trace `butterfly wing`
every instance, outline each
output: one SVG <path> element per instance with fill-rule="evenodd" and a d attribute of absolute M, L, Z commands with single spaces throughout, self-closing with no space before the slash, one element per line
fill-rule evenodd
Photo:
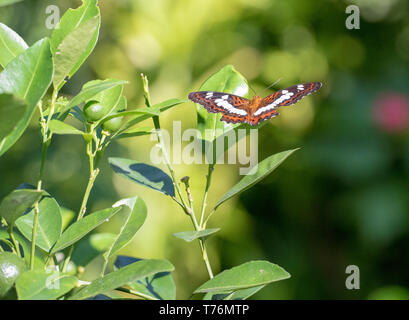
<path fill-rule="evenodd" d="M 311 83 L 306 83 L 292 86 L 288 88 L 278 91 L 264 98 L 257 109 L 253 114 L 252 123 L 253 125 L 257 124 L 261 121 L 265 120 L 278 115 L 277 108 L 283 106 L 291 105 L 297 102 L 304 97 L 320 89 L 323 83 L 320 82 L 309 82 Z"/>
<path fill-rule="evenodd" d="M 249 104 L 249 100 L 238 96 L 226 93 L 210 91 L 201 91 L 199 92 L 195 92 L 189 93 L 188 98 L 194 102 L 201 104 L 208 112 L 213 113 L 222 113 L 222 121 L 235 123 L 240 122 L 244 122 L 248 113 L 247 108 Z"/>

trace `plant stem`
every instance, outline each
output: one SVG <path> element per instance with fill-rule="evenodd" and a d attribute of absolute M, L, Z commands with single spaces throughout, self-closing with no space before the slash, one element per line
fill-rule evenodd
<path fill-rule="evenodd" d="M 203 198 L 202 203 L 201 213 L 200 220 L 200 226 L 203 227 L 204 227 L 203 223 L 205 211 L 205 209 L 207 205 L 207 198 L 209 189 L 211 184 L 211 180 L 212 174 L 214 170 L 214 164 L 209 164 L 208 168 L 208 172 L 207 176 L 205 189 Z"/>
<path fill-rule="evenodd" d="M 86 212 L 86 208 L 89 197 L 95 181 L 99 173 L 99 168 L 94 168 L 94 154 L 92 151 L 92 140 L 87 143 L 87 152 L 89 159 L 90 170 L 90 174 L 85 192 L 82 201 L 80 209 L 77 217 L 77 221 L 83 218 Z M 74 245 L 71 245 L 68 254 L 63 263 L 62 272 L 65 272 L 67 268 L 72 255 L 74 249 Z M 93 130 L 93 128 L 90 129 Z"/>
<path fill-rule="evenodd" d="M 37 190 L 41 192 L 44 169 L 48 150 L 48 149 L 51 142 L 52 134 L 48 132 L 49 122 L 50 122 L 55 110 L 55 105 L 57 98 L 58 94 L 58 90 L 54 89 L 52 95 L 50 109 L 47 120 L 45 120 L 43 111 L 42 106 L 42 102 L 39 103 L 38 106 L 40 113 L 40 121 L 42 129 L 42 137 L 43 135 L 41 161 L 39 175 L 39 179 L 37 183 Z M 30 266 L 30 270 L 34 270 L 34 261 L 36 241 L 37 227 L 38 223 L 39 211 L 39 202 L 41 199 L 35 203 L 34 208 L 34 216 L 32 233 L 31 246 Z"/>
<path fill-rule="evenodd" d="M 11 225 L 8 229 L 8 231 L 10 238 L 11 239 L 16 251 L 17 255 L 20 257 L 21 257 L 21 253 L 20 251 L 19 244 L 16 240 L 13 234 L 12 230 L 12 226 Z"/>

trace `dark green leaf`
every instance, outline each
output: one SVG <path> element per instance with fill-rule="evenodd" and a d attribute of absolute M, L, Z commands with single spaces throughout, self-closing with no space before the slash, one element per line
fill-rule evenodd
<path fill-rule="evenodd" d="M 174 233 L 173 236 L 184 240 L 188 242 L 190 242 L 196 239 L 201 238 L 207 238 L 221 229 L 219 228 L 211 228 L 207 229 L 198 231 L 189 231 Z"/>
<path fill-rule="evenodd" d="M 58 120 L 53 119 L 53 120 L 50 121 L 49 126 L 50 131 L 51 131 L 56 134 L 60 134 L 64 135 L 69 134 L 78 135 L 82 135 L 85 133 L 80 130 L 68 124 Z"/>
<path fill-rule="evenodd" d="M 248 189 L 261 180 L 269 174 L 275 169 L 288 157 L 294 152 L 299 149 L 293 149 L 276 154 L 269 157 L 265 159 L 260 163 L 255 166 L 250 170 L 246 176 L 245 176 L 232 188 L 217 202 L 214 209 L 215 209 L 223 203 L 234 196 L 239 194 Z"/>
<path fill-rule="evenodd" d="M 24 99 L 28 105 L 25 113 L 15 128 L 7 137 L 0 141 L 0 156 L 4 153 L 15 143 L 25 130 L 34 112 L 36 106 L 47 90 L 52 80 L 53 68 L 52 58 L 48 39 L 44 39 L 39 41 L 8 63 L 4 70 L 0 74 L 0 93 L 11 93 L 20 98 Z"/>
<path fill-rule="evenodd" d="M 170 272 L 162 272 L 150 276 L 127 284 L 127 285 L 133 292 L 138 293 L 144 296 L 151 297 L 151 299 L 170 300 L 174 300 L 176 297 L 176 289 L 174 281 L 172 276 Z M 117 256 L 116 260 L 114 264 L 116 268 L 122 268 L 132 263 L 143 260 L 127 256 Z"/>
<path fill-rule="evenodd" d="M 12 4 L 22 1 L 23 0 L 0 0 L 0 7 L 6 6 Z"/>
<path fill-rule="evenodd" d="M 143 163 L 128 159 L 120 158 L 109 158 L 109 162 L 113 170 L 117 173 L 139 184 L 141 184 L 170 196 L 175 196 L 175 193 L 173 183 L 170 177 L 166 173 L 159 169 L 153 166 Z"/>
<path fill-rule="evenodd" d="M 140 197 L 136 196 L 131 198 L 121 200 L 114 204 L 113 207 L 117 207 L 122 206 L 121 212 L 122 210 L 126 216 L 126 219 L 122 225 L 121 229 L 112 245 L 104 255 L 104 257 L 106 260 L 128 244 L 132 240 L 136 233 L 144 223 L 147 215 L 147 208 L 145 203 Z"/>
<path fill-rule="evenodd" d="M 14 222 L 21 216 L 30 208 L 40 199 L 42 195 L 42 191 L 32 190 L 26 190 L 14 190 L 4 198 L 0 204 L 0 217 L 3 217 L 9 225 L 14 225 Z"/>
<path fill-rule="evenodd" d="M 49 271 L 39 270 L 37 271 L 29 271 L 24 273 L 17 279 L 16 284 L 17 293 L 20 300 L 53 300 L 58 298 L 74 288 L 78 281 L 76 277 L 61 273 L 57 271 Z"/>
<path fill-rule="evenodd" d="M 107 209 L 101 210 L 94 213 L 90 214 L 83 218 L 75 222 L 65 230 L 55 245 L 52 249 L 51 253 L 54 253 L 63 249 L 78 241 L 86 235 L 104 222 L 108 220 L 116 213 L 121 209 L 119 208 L 109 208 Z"/>
<path fill-rule="evenodd" d="M 28 48 L 28 47 L 24 40 L 15 32 L 11 29 L 2 23 L 0 23 L 0 65 L 4 67 L 12 60 Z M 1 1 L 0 4 L 1 6 Z"/>
<path fill-rule="evenodd" d="M 62 231 L 62 216 L 60 208 L 56 200 L 47 193 L 45 191 L 42 198 L 39 203 L 39 211 L 37 227 L 36 245 L 42 249 L 48 252 L 60 236 Z M 35 211 L 33 209 L 28 213 L 16 220 L 16 226 L 19 230 L 27 239 L 31 241 L 34 216 Z"/>
<path fill-rule="evenodd" d="M 116 271 L 110 273 L 94 281 L 89 285 L 83 288 L 68 299 L 73 300 L 79 300 L 89 298 L 102 293 L 108 292 L 132 282 L 143 279 L 152 275 L 163 272 L 169 272 L 174 270 L 173 265 L 167 261 L 152 259 L 150 260 L 141 260 L 126 266 Z"/>
<path fill-rule="evenodd" d="M 27 106 L 25 101 L 12 95 L 8 94 L 0 94 L 0 142 L 11 132 L 15 129 L 18 123 L 23 116 L 26 111 Z"/>
<path fill-rule="evenodd" d="M 262 285 L 254 287 L 239 290 L 232 292 L 208 292 L 203 298 L 203 300 L 244 300 L 248 298 L 256 293 L 266 286 L 265 285 Z"/>
<path fill-rule="evenodd" d="M 277 281 L 286 279 L 290 277 L 289 273 L 279 266 L 266 261 L 251 261 L 230 269 L 223 271 L 205 283 L 197 289 L 193 293 L 219 292 L 229 292 L 265 285 Z"/>

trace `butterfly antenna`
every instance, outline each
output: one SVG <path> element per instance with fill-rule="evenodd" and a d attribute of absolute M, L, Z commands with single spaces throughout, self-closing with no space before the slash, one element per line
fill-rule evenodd
<path fill-rule="evenodd" d="M 261 92 L 263 92 L 272 87 L 276 84 L 281 80 L 281 78 L 279 79 L 275 82 L 266 88 Z"/>

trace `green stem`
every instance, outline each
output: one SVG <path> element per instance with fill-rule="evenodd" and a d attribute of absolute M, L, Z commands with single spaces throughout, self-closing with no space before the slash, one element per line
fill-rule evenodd
<path fill-rule="evenodd" d="M 51 142 L 52 134 L 48 132 L 49 124 L 54 113 L 55 109 L 55 105 L 58 94 L 58 90 L 54 89 L 52 95 L 49 115 L 45 121 L 43 110 L 42 107 L 42 102 L 39 103 L 38 106 L 40 113 L 40 124 L 41 122 L 43 140 L 42 143 L 42 151 L 40 169 L 39 175 L 39 179 L 37 183 L 37 190 L 41 191 L 44 170 L 48 149 Z M 30 270 L 34 270 L 34 261 L 36 241 L 37 229 L 39 213 L 39 199 L 34 206 L 34 214 L 32 234 L 31 245 Z"/>
<path fill-rule="evenodd" d="M 12 227 L 11 225 L 8 229 L 8 232 L 11 240 L 15 248 L 16 252 L 19 257 L 21 257 L 21 253 L 20 251 L 19 244 L 15 238 L 12 231 Z"/>
<path fill-rule="evenodd" d="M 211 184 L 211 180 L 212 174 L 214 170 L 214 164 L 209 164 L 208 168 L 208 172 L 207 176 L 205 189 L 203 198 L 202 203 L 201 213 L 200 218 L 200 225 L 203 229 L 204 226 L 203 223 L 205 211 L 207 204 L 207 198 L 209 189 Z"/>

